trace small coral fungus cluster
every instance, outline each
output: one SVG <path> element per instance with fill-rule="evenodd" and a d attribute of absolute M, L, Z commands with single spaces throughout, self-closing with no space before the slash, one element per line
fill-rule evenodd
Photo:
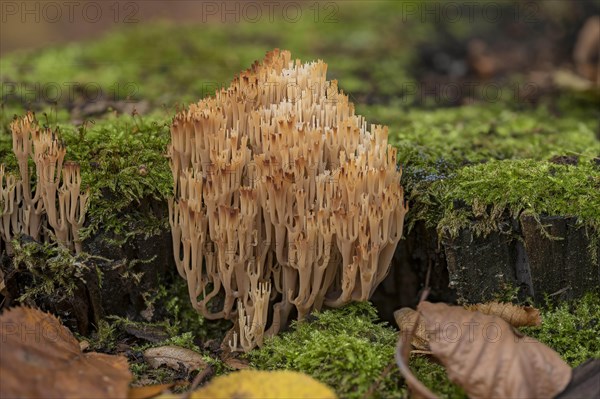
<path fill-rule="evenodd" d="M 400 182 L 401 174 L 396 165 L 396 150 L 387 143 L 388 127 L 367 124 L 364 117 L 355 114 L 354 107 L 333 81 L 326 81 L 327 64 L 321 61 L 304 64 L 291 60 L 290 52 L 276 50 L 235 78 L 229 87 L 179 113 L 172 122 L 170 155 L 176 196 L 170 202 L 170 219 L 176 263 L 180 275 L 187 280 L 192 305 L 205 317 L 234 319 L 237 325 L 231 347 L 238 350 L 238 341 L 245 352 L 262 343 L 264 336 L 277 334 L 295 308 L 299 319 L 321 306 L 338 307 L 353 301 L 366 301 L 388 273 L 392 255 L 402 234 L 404 216 L 407 211 Z"/>
<path fill-rule="evenodd" d="M 59 243 L 77 252 L 81 252 L 81 242 L 79 238 L 79 231 L 84 224 L 89 195 L 88 191 L 82 192 L 79 164 L 64 161 L 66 150 L 57 137 L 56 132 L 39 126 L 32 113 L 28 113 L 25 117 L 13 121 L 11 125 L 13 144 L 13 151 L 19 164 L 20 178 L 6 173 L 4 165 L 0 165 L 0 241 L 10 255 L 12 251 L 11 240 L 16 234 L 26 234 L 35 240 L 46 239 L 53 234 Z M 34 174 L 30 165 L 30 157 L 33 161 Z"/>

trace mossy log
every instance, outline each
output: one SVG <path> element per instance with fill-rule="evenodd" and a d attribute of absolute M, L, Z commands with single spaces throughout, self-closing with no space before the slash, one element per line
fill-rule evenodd
<path fill-rule="evenodd" d="M 14 259 L 5 258 L 1 263 L 7 286 L 6 307 L 15 299 L 54 313 L 72 330 L 84 335 L 96 329 L 100 320 L 111 315 L 124 317 L 136 321 L 150 321 L 154 319 L 153 298 L 163 282 L 171 278 L 175 268 L 171 242 L 170 231 L 165 229 L 153 235 L 138 233 L 126 238 L 104 230 L 100 230 L 84 242 L 84 254 L 74 255 L 60 247 L 39 243 L 26 236 L 21 236 Z M 166 203 L 147 198 L 147 203 L 154 203 L 148 217 L 161 218 L 166 211 Z"/>
<path fill-rule="evenodd" d="M 503 224 L 506 229 L 485 235 L 477 235 L 472 228 L 461 229 L 456 237 L 444 236 L 439 240 L 435 229 L 426 227 L 421 223 L 417 223 L 397 249 L 389 275 L 375 294 L 373 300 L 386 319 L 391 314 L 390 310 L 403 306 L 414 306 L 425 283 L 427 269 L 431 263 L 430 289 L 433 300 L 456 301 L 468 303 L 484 302 L 494 299 L 504 299 L 514 293 L 522 300 L 530 298 L 540 305 L 547 295 L 564 299 L 576 298 L 600 286 L 600 245 L 586 229 L 577 225 L 575 217 L 547 216 L 534 217 L 522 214 L 518 219 L 512 219 Z"/>

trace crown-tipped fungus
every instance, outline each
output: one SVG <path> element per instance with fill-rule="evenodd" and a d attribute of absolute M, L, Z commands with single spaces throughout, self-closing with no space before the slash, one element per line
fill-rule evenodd
<path fill-rule="evenodd" d="M 175 258 L 179 274 L 187 280 L 192 305 L 205 317 L 236 319 L 242 349 L 247 351 L 262 343 L 263 336 L 276 334 L 286 322 L 294 307 L 300 320 L 312 310 L 324 306 L 339 307 L 351 301 L 368 299 L 388 273 L 392 255 L 402 234 L 404 216 L 407 210 L 400 181 L 401 173 L 396 166 L 396 151 L 387 141 L 388 127 L 367 124 L 363 117 L 355 114 L 354 106 L 338 88 L 336 81 L 326 81 L 327 64 L 321 61 L 304 64 L 292 61 L 289 51 L 273 50 L 264 60 L 238 75 L 229 87 L 179 113 L 172 122 L 170 156 L 176 197 L 169 204 Z M 221 291 L 225 299 L 217 307 L 213 300 Z"/>
<path fill-rule="evenodd" d="M 12 248 L 10 242 L 13 236 L 13 232 L 19 229 L 18 217 L 19 215 L 18 203 L 20 202 L 21 184 L 14 176 L 10 175 L 5 172 L 4 165 L 0 165 L 0 242 L 5 242 L 7 252 L 10 256 L 12 253 Z"/>
<path fill-rule="evenodd" d="M 13 151 L 17 159 L 21 180 L 4 173 L 4 167 L 0 166 L 1 199 L 0 206 L 0 238 L 6 243 L 7 251 L 11 252 L 10 241 L 15 234 L 22 233 L 30 236 L 35 240 L 40 240 L 43 224 L 48 223 L 58 242 L 80 253 L 81 247 L 79 231 L 83 225 L 90 191 L 80 192 L 81 181 L 79 164 L 68 162 L 63 165 L 66 149 L 59 141 L 55 132 L 46 128 L 40 128 L 32 112 L 22 118 L 14 120 L 11 124 L 13 143 Z M 33 159 L 35 165 L 36 185 L 32 185 L 29 163 L 29 158 Z"/>

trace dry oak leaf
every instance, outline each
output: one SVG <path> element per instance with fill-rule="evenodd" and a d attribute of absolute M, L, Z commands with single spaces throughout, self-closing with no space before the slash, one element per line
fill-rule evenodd
<path fill-rule="evenodd" d="M 402 308 L 394 311 L 394 318 L 401 332 L 406 334 L 402 336 L 408 336 L 408 334 L 412 332 L 416 322 L 417 324 L 411 339 L 411 345 L 416 349 L 422 351 L 430 351 L 426 329 L 422 319 L 418 319 L 418 312 L 410 308 Z"/>
<path fill-rule="evenodd" d="M 537 326 L 541 325 L 541 317 L 538 309 L 530 306 L 520 306 L 509 303 L 491 302 L 486 302 L 488 303 L 469 305 L 465 306 L 465 309 L 472 311 L 478 311 L 484 314 L 498 316 L 510 324 L 514 327 Z"/>
<path fill-rule="evenodd" d="M 429 343 L 434 356 L 444 365 L 450 380 L 462 386 L 470 398 L 552 398 L 565 389 L 571 378 L 571 369 L 556 352 L 532 338 L 516 335 L 512 327 L 500 317 L 485 315 L 479 312 L 472 312 L 460 307 L 438 303 L 422 302 L 418 307 L 429 334 Z"/>
<path fill-rule="evenodd" d="M 2 381 L 0 385 L 0 398 L 81 398 L 81 396 L 99 398 L 127 398 L 131 376 L 126 358 L 96 353 L 82 353 L 77 340 L 67 328 L 54 316 L 32 308 L 20 307 L 7 310 L 0 317 L 1 344 L 0 359 L 0 373 Z"/>
<path fill-rule="evenodd" d="M 192 350 L 176 346 L 166 346 L 150 348 L 144 351 L 143 356 L 147 363 L 153 368 L 157 368 L 163 365 L 175 370 L 179 370 L 182 365 L 186 370 L 187 368 L 188 373 L 195 370 L 202 370 L 207 367 L 207 363 L 200 354 Z"/>
<path fill-rule="evenodd" d="M 533 307 L 527 306 L 519 306 L 508 303 L 492 302 L 470 305 L 465 306 L 465 309 L 471 311 L 478 311 L 484 314 L 497 316 L 506 321 L 514 327 L 535 326 L 541 325 L 541 318 L 539 310 Z M 407 334 L 412 331 L 414 324 L 418 323 L 411 340 L 411 344 L 418 352 L 423 351 L 430 351 L 427 332 L 424 324 L 422 320 L 417 320 L 418 312 L 410 308 L 402 308 L 394 311 L 394 318 L 401 332 Z"/>

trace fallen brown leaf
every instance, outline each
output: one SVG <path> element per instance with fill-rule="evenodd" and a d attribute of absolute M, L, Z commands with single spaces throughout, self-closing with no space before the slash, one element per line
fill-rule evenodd
<path fill-rule="evenodd" d="M 241 359 L 234 357 L 227 357 L 223 359 L 224 364 L 225 364 L 229 367 L 235 370 L 240 370 L 247 369 L 249 366 L 249 362 L 246 360 Z"/>
<path fill-rule="evenodd" d="M 523 336 L 517 336 L 510 325 L 500 317 L 487 315 L 477 312 L 471 312 L 461 307 L 422 302 L 418 307 L 429 335 L 429 343 L 434 356 L 444 365 L 450 380 L 462 386 L 470 398 L 552 398 L 562 391 L 571 380 L 571 369 L 556 352 L 534 339 Z"/>
<path fill-rule="evenodd" d="M 509 303 L 489 302 L 488 303 L 471 305 L 465 306 L 465 309 L 471 311 L 478 311 L 484 314 L 497 316 L 506 321 L 514 327 L 537 326 L 541 325 L 541 318 L 539 310 L 534 307 L 514 305 Z M 394 311 L 394 318 L 401 332 L 406 333 L 412 329 L 416 322 L 417 324 L 415 331 L 412 335 L 411 344 L 416 350 L 411 351 L 411 353 L 430 353 L 429 340 L 426 328 L 422 320 L 417 322 L 417 318 L 418 312 L 410 308 L 402 308 Z"/>
<path fill-rule="evenodd" d="M 411 343 L 414 348 L 421 351 L 428 351 L 430 350 L 428 341 L 427 332 L 423 323 L 419 318 L 418 312 L 410 308 L 402 308 L 394 311 L 394 318 L 401 332 L 406 334 L 414 329 L 412 328 L 416 325 L 414 332 L 411 336 Z"/>
<path fill-rule="evenodd" d="M 249 362 L 243 359 L 239 359 L 239 352 L 232 351 L 229 344 L 233 339 L 233 334 L 236 328 L 237 324 L 227 332 L 225 336 L 220 345 L 219 357 L 221 361 L 229 367 L 235 370 L 241 370 L 245 369 L 249 367 Z"/>
<path fill-rule="evenodd" d="M 510 324 L 514 327 L 537 326 L 541 325 L 541 317 L 538 309 L 530 306 L 520 306 L 509 303 L 489 302 L 488 303 L 469 305 L 464 308 L 470 311 L 478 311 L 484 314 L 498 316 Z"/>
<path fill-rule="evenodd" d="M 37 398 L 46 397 L 69 398 L 93 397 L 102 398 L 123 398 L 127 396 L 129 383 L 131 376 L 126 358 L 96 353 L 82 353 L 77 340 L 67 328 L 54 316 L 32 308 L 20 307 L 5 311 L 0 317 L 2 348 L 0 352 L 0 373 L 2 380 L 0 387 L 0 397 Z"/>
<path fill-rule="evenodd" d="M 143 352 L 144 358 L 152 368 L 157 368 L 163 365 L 175 370 L 179 370 L 181 366 L 185 367 L 188 371 L 188 373 L 195 370 L 202 370 L 207 367 L 207 363 L 200 354 L 192 350 L 176 346 L 164 346 L 160 347 L 150 348 Z"/>

